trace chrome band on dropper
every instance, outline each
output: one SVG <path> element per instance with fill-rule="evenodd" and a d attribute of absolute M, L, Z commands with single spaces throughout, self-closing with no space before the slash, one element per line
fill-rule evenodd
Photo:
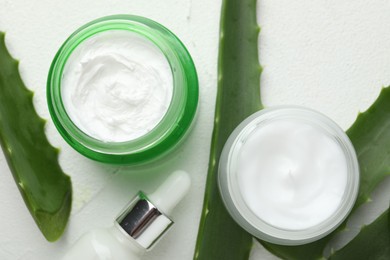
<path fill-rule="evenodd" d="M 147 197 L 143 192 L 139 192 L 120 215 L 116 220 L 120 227 L 139 244 L 144 248 L 149 249 L 170 227 L 173 223 L 173 221 L 158 209 Z"/>

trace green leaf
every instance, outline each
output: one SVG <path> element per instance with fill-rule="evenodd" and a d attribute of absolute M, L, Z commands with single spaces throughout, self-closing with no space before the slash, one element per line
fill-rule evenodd
<path fill-rule="evenodd" d="M 64 174 L 58 163 L 58 149 L 53 148 L 49 143 L 44 132 L 45 121 L 37 115 L 32 102 L 33 93 L 24 86 L 18 71 L 18 61 L 14 60 L 8 52 L 4 41 L 5 35 L 0 32 L 0 143 L 15 181 L 28 208 L 36 223 L 47 240 L 54 241 L 60 237 L 65 228 L 71 208 L 72 191 L 70 178 Z"/>
<path fill-rule="evenodd" d="M 378 98 L 370 108 L 365 112 L 360 114 L 355 122 L 347 132 L 357 152 L 360 167 L 361 181 L 357 201 L 352 212 L 354 212 L 357 208 L 363 204 L 371 201 L 370 195 L 377 186 L 386 176 L 390 175 L 390 87 L 382 89 Z M 347 218 L 343 225 L 326 237 L 318 241 L 308 244 L 300 246 L 282 246 L 260 241 L 270 252 L 282 258 L 289 259 L 316 259 L 323 258 L 323 250 L 327 244 L 335 234 L 343 230 L 349 218 Z M 389 229 L 384 228 L 388 236 L 390 236 Z"/>
<path fill-rule="evenodd" d="M 390 175 L 390 87 L 383 88 L 378 98 L 370 108 L 365 112 L 360 114 L 355 122 L 347 132 L 356 150 L 360 166 L 361 178 L 358 198 L 354 208 L 355 209 L 364 203 L 370 201 L 370 195 L 377 186 L 386 176 Z"/>
<path fill-rule="evenodd" d="M 218 87 L 214 127 L 212 138 L 207 181 L 203 208 L 195 252 L 194 259 L 211 259 L 236 260 L 248 258 L 252 245 L 252 237 L 234 222 L 226 210 L 220 196 L 217 184 L 217 174 L 219 159 L 224 144 L 228 137 L 237 125 L 248 116 L 262 108 L 260 100 L 260 80 L 261 68 L 258 61 L 258 47 L 257 40 L 260 29 L 256 21 L 256 0 L 224 0 L 222 6 L 218 70 Z"/>
<path fill-rule="evenodd" d="M 359 259 L 371 260 L 386 260 L 390 259 L 390 217 L 389 210 L 387 210 L 379 217 L 372 223 L 364 227 L 358 235 L 349 243 L 330 257 L 331 260 Z"/>

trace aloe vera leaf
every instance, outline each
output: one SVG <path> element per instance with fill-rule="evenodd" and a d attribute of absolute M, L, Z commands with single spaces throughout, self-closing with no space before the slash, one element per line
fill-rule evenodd
<path fill-rule="evenodd" d="M 258 46 L 257 42 L 260 29 L 256 21 L 256 0 L 223 0 L 220 27 L 220 39 L 218 69 L 218 87 L 213 134 L 211 144 L 208 173 L 203 208 L 195 251 L 194 259 L 213 259 L 236 260 L 248 258 L 252 245 L 252 237 L 234 222 L 226 210 L 220 196 L 217 183 L 217 174 L 220 155 L 225 142 L 236 126 L 246 117 L 262 108 L 260 100 L 260 80 L 261 68 L 258 61 Z"/>
<path fill-rule="evenodd" d="M 378 217 L 375 221 L 368 225 L 362 228 L 359 234 L 349 243 L 344 247 L 333 254 L 330 258 L 332 260 L 359 259 L 363 259 L 367 260 L 371 259 L 380 260 L 386 260 L 390 259 L 390 217 L 389 210 L 386 210 L 383 214 Z"/>
<path fill-rule="evenodd" d="M 14 60 L 8 52 L 4 41 L 6 36 L 0 32 L 0 143 L 12 174 L 23 198 L 31 214 L 42 233 L 48 241 L 55 241 L 60 237 L 65 228 L 71 208 L 72 191 L 70 177 L 64 174 L 58 163 L 58 156 L 59 150 L 52 147 L 49 143 L 44 132 L 45 121 L 37 115 L 32 102 L 33 93 L 25 87 L 18 71 L 18 61 Z"/>
<path fill-rule="evenodd" d="M 353 211 L 363 204 L 371 201 L 370 195 L 377 186 L 386 176 L 390 175 L 390 87 L 383 88 L 378 98 L 366 112 L 360 113 L 355 122 L 347 132 L 356 150 L 360 167 L 360 185 L 358 197 L 354 207 Z M 343 230 L 348 219 L 343 223 L 338 229 L 319 241 L 300 246 L 284 246 L 268 243 L 264 241 L 258 241 L 272 253 L 282 258 L 289 259 L 316 259 L 323 258 L 323 250 L 327 244 L 335 234 Z M 387 235 L 390 236 L 390 232 L 387 228 Z"/>

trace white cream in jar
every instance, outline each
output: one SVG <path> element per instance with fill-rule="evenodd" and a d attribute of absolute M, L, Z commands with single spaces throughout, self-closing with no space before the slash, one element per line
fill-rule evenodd
<path fill-rule="evenodd" d="M 345 133 L 330 119 L 314 111 L 299 107 L 280 107 L 282 108 L 266 109 L 256 113 L 245 120 L 234 130 L 224 147 L 219 164 L 219 182 L 222 198 L 230 214 L 241 226 L 258 238 L 277 244 L 294 245 L 302 244 L 314 241 L 326 235 L 336 228 L 345 218 L 350 211 L 357 196 L 359 181 L 359 172 L 357 159 L 353 146 Z"/>
<path fill-rule="evenodd" d="M 320 129 L 300 120 L 283 119 L 270 122 L 262 127 L 256 128 L 246 140 L 241 149 L 238 160 L 237 176 L 241 193 L 249 208 L 260 218 L 271 225 L 280 228 L 295 230 L 305 229 L 319 224 L 328 218 L 336 211 L 340 204 L 345 190 L 348 173 L 346 156 L 341 148 L 333 138 Z"/>
<path fill-rule="evenodd" d="M 159 48 L 149 40 L 142 36 L 127 30 L 111 30 L 98 33 L 85 40 L 72 52 L 65 66 L 61 83 L 61 93 L 64 107 L 69 117 L 78 128 L 89 136 L 104 142 L 122 142 L 134 140 L 146 134 L 159 124 L 166 113 L 171 102 L 173 90 L 173 77 L 169 62 Z"/>

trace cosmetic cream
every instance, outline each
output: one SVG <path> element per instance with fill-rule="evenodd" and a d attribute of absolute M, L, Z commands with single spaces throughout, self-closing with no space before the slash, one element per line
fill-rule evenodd
<path fill-rule="evenodd" d="M 146 38 L 128 30 L 111 30 L 96 34 L 82 42 L 71 54 L 64 69 L 61 85 L 61 93 L 66 112 L 79 129 L 89 135 L 104 142 L 123 142 L 133 140 L 151 131 L 161 120 L 166 113 L 171 102 L 173 89 L 173 79 L 170 66 L 165 56 L 156 45 Z"/>
<path fill-rule="evenodd" d="M 83 26 L 70 36 L 60 48 L 52 63 L 48 78 L 47 89 L 48 107 L 54 123 L 60 133 L 69 144 L 80 153 L 92 159 L 104 162 L 118 164 L 139 164 L 160 158 L 175 149 L 190 130 L 195 117 L 198 103 L 198 82 L 195 67 L 190 55 L 185 47 L 175 35 L 162 25 L 143 17 L 127 15 L 115 15 L 98 19 Z"/>
<path fill-rule="evenodd" d="M 81 237 L 69 250 L 62 260 L 73 260 L 77 259 L 90 260 L 116 260 L 120 259 L 139 260 L 145 252 L 153 246 L 166 232 L 174 224 L 170 217 L 173 209 L 187 193 L 190 187 L 190 177 L 186 172 L 180 171 L 176 171 L 170 175 L 160 187 L 156 191 L 149 195 L 140 192 L 129 204 L 118 217 L 111 228 L 97 229 L 91 231 Z"/>
<path fill-rule="evenodd" d="M 275 243 L 291 245 L 301 244 L 313 241 L 324 236 L 336 228 L 345 218 L 352 208 L 357 195 L 359 179 L 358 165 L 355 152 L 351 143 L 346 135 L 333 121 L 321 114 L 314 111 L 298 107 L 282 107 L 273 109 L 266 109 L 254 114 L 239 125 L 229 138 L 225 146 L 220 160 L 219 177 L 220 190 L 226 206 L 235 220 L 251 233 L 261 239 Z"/>

